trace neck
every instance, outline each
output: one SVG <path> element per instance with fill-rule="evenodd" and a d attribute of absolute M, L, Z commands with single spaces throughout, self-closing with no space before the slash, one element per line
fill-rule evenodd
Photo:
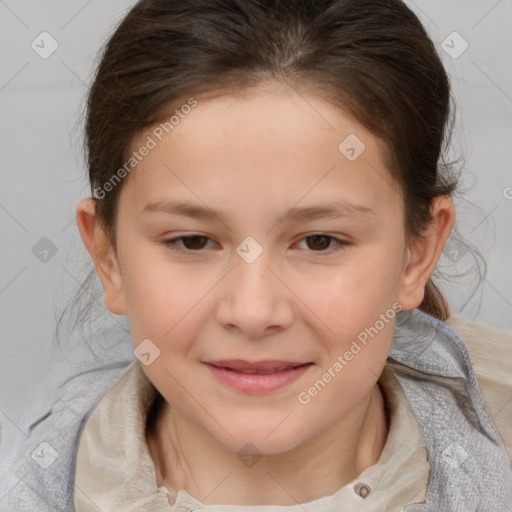
<path fill-rule="evenodd" d="M 165 402 L 157 414 L 153 429 L 146 431 L 148 448 L 155 465 L 156 483 L 177 491 L 182 489 L 205 504 L 247 505 L 295 505 L 333 494 L 341 487 L 355 479 L 361 472 L 378 461 L 387 437 L 388 429 L 383 396 L 379 386 L 375 385 L 365 398 L 350 412 L 327 430 L 304 443 L 284 453 L 262 455 L 258 460 L 254 459 L 244 466 L 237 455 L 219 443 L 201 428 L 190 422 Z"/>

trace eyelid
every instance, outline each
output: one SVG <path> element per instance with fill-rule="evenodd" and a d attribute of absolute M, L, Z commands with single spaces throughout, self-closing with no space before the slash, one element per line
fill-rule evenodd
<path fill-rule="evenodd" d="M 178 248 L 177 243 L 181 240 L 187 238 L 200 237 L 204 237 L 208 241 L 212 241 L 212 239 L 206 235 L 201 233 L 187 233 L 171 238 L 163 240 L 162 243 L 167 247 L 174 251 L 188 254 L 192 254 L 196 253 L 198 254 L 204 252 L 205 249 L 194 250 Z"/>
<path fill-rule="evenodd" d="M 308 253 L 328 256 L 336 252 L 344 249 L 353 243 L 346 240 L 330 234 L 322 232 L 310 232 L 308 233 L 302 234 L 296 243 L 304 240 L 307 238 L 315 236 L 324 236 L 329 238 L 337 244 L 335 246 L 324 250 L 317 250 L 319 251 L 304 249 Z M 181 235 L 168 239 L 162 241 L 163 244 L 170 249 L 176 252 L 186 254 L 200 254 L 204 252 L 205 248 L 196 250 L 178 248 L 177 242 L 186 238 L 203 237 L 209 241 L 213 240 L 209 237 L 201 233 L 186 233 Z"/>
<path fill-rule="evenodd" d="M 347 240 L 343 239 L 331 234 L 322 232 L 312 232 L 301 235 L 298 241 L 302 241 L 309 237 L 318 236 L 324 236 L 331 239 L 331 241 L 336 242 L 336 245 L 332 247 L 325 250 L 316 251 L 307 249 L 304 250 L 310 254 L 317 254 L 321 256 L 323 255 L 327 256 L 342 250 L 352 244 Z"/>

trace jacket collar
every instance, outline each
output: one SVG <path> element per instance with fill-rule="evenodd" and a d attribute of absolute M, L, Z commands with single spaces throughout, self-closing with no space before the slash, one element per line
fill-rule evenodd
<path fill-rule="evenodd" d="M 402 387 L 423 434 L 431 467 L 431 476 L 425 504 L 406 507 L 406 512 L 434 512 L 445 510 L 466 512 L 490 510 L 504 512 L 510 512 L 512 501 L 512 474 L 508 456 L 482 395 L 473 367 L 467 346 L 458 333 L 448 325 L 416 309 L 398 312 L 394 338 L 389 357 L 389 364 Z"/>

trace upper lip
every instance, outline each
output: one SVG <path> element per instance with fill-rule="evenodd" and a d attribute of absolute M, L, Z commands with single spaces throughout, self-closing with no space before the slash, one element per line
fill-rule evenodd
<path fill-rule="evenodd" d="M 309 364 L 309 362 L 274 360 L 267 360 L 250 362 L 238 359 L 234 359 L 232 360 L 228 360 L 206 361 L 206 363 L 214 366 L 226 368 L 238 371 L 281 371 L 288 368 L 300 366 L 305 364 Z"/>

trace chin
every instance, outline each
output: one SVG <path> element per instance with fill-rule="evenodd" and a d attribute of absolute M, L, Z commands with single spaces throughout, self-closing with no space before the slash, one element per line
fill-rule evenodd
<path fill-rule="evenodd" d="M 260 456 L 267 455 L 278 455 L 292 450 L 305 441 L 303 431 L 301 436 L 294 436 L 289 432 L 283 431 L 278 433 L 275 424 L 272 428 L 257 430 L 244 431 L 239 433 L 231 432 L 234 436 L 217 440 L 227 448 L 240 457 L 246 455 Z M 274 433 L 269 434 L 274 429 Z"/>

